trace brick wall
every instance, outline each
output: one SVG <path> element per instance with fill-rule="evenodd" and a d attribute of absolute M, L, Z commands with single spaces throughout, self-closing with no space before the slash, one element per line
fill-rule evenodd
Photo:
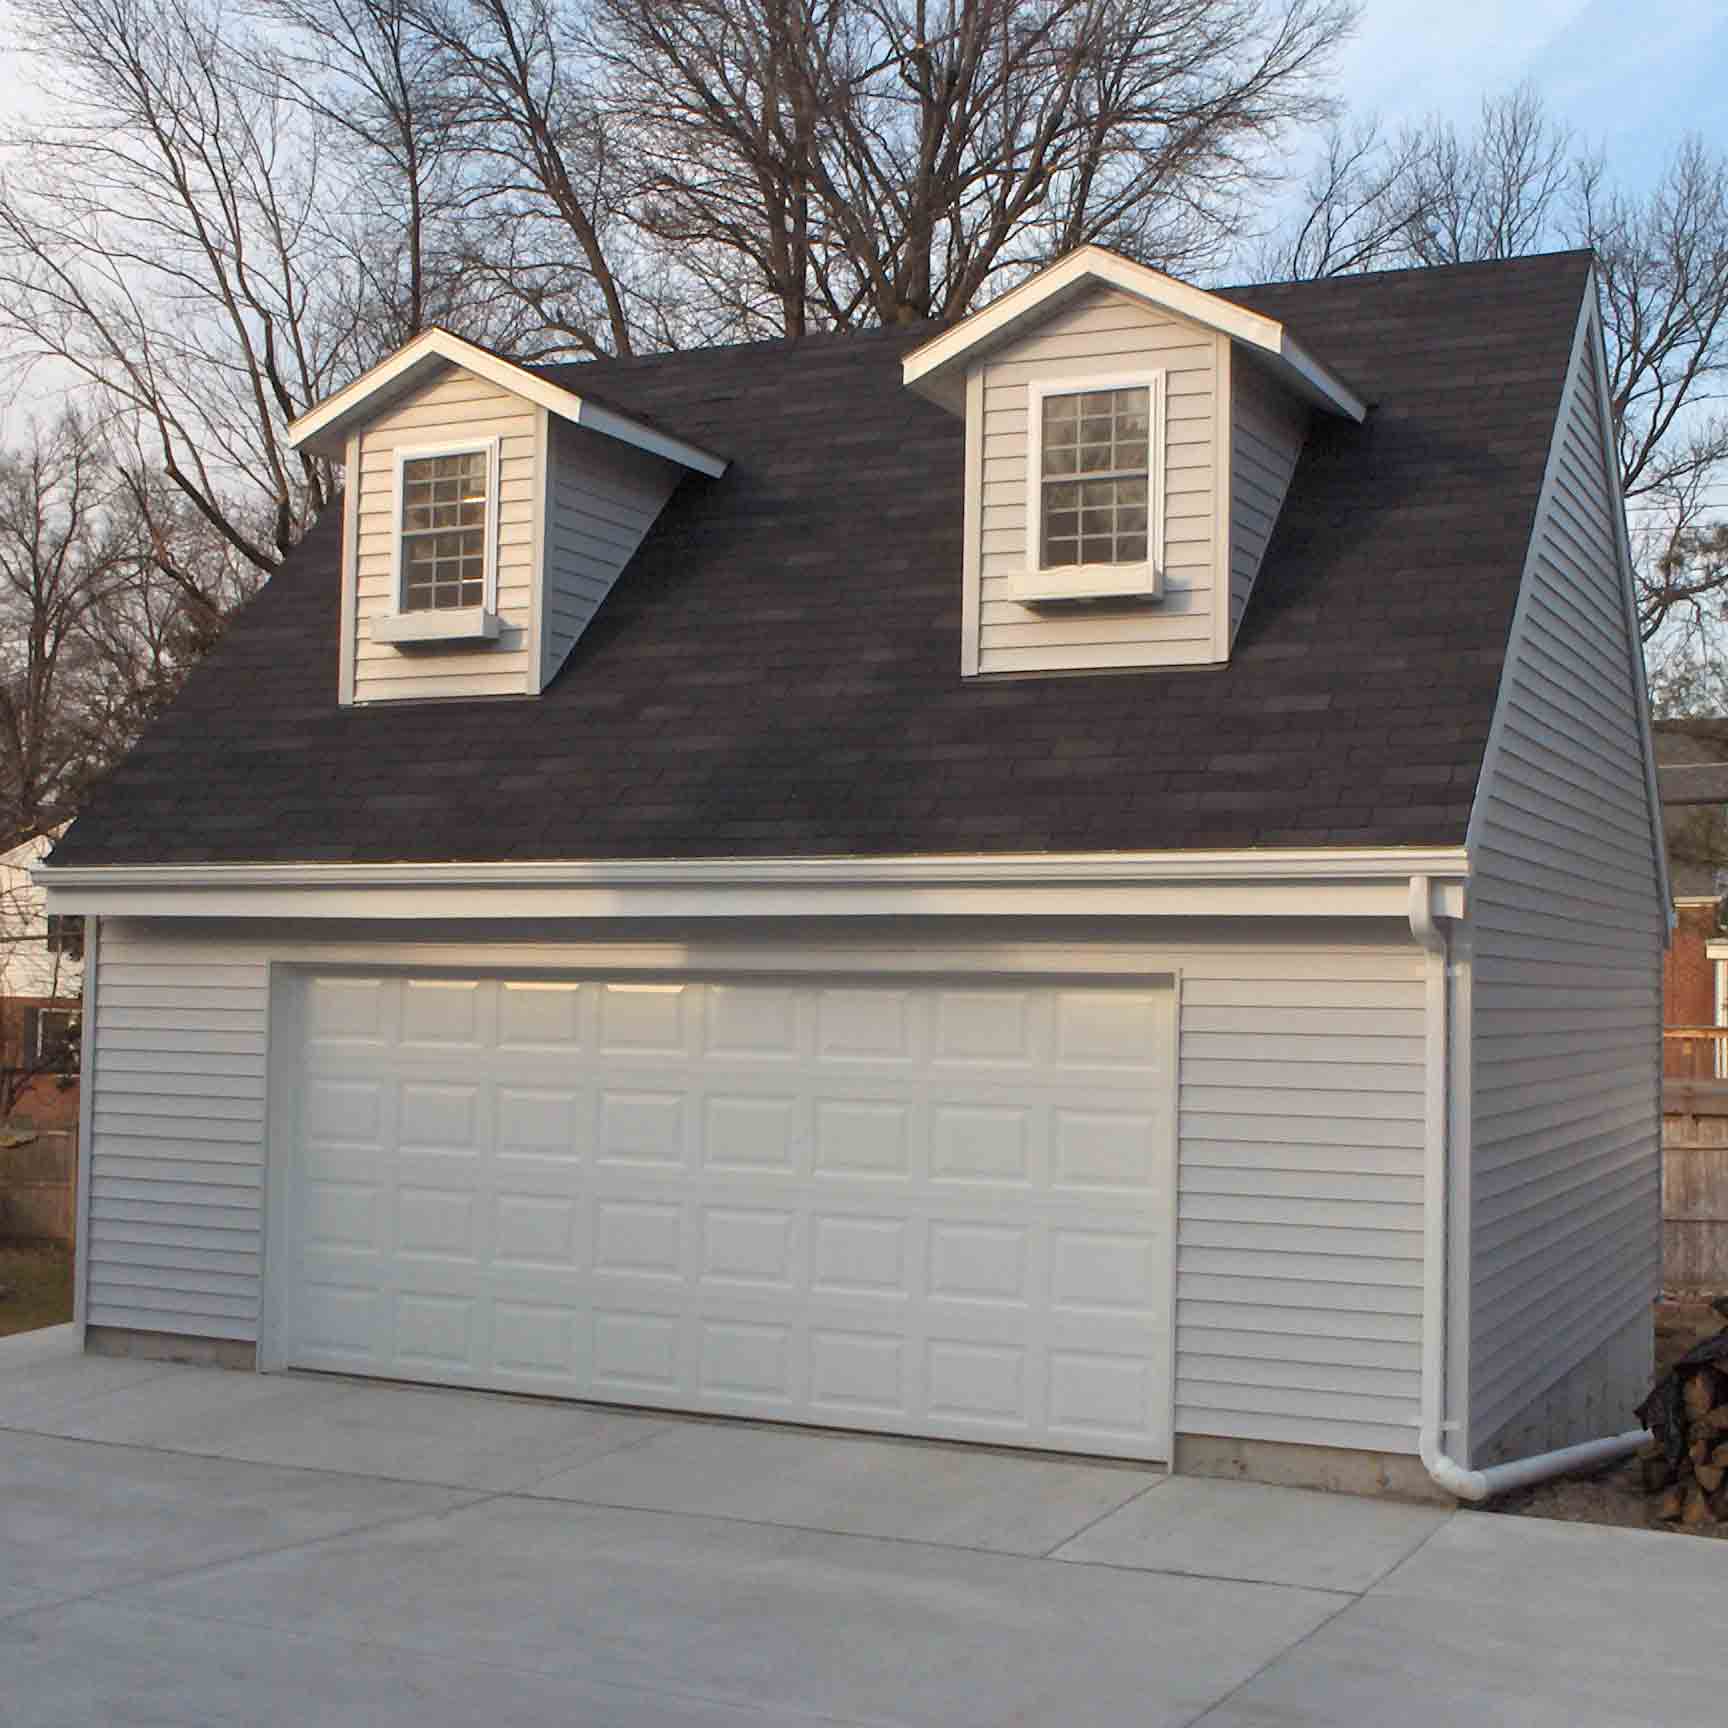
<path fill-rule="evenodd" d="M 1706 944 L 1717 938 L 1715 902 L 1708 904 L 1682 904 L 1676 907 L 1676 926 L 1664 962 L 1664 1026 L 1669 1027 L 1705 1027 L 1715 1023 L 1714 963 L 1707 957 Z M 1708 1045 L 1687 1046 L 1665 1039 L 1664 1072 L 1672 1077 L 1704 1077 L 1713 1073 Z"/>

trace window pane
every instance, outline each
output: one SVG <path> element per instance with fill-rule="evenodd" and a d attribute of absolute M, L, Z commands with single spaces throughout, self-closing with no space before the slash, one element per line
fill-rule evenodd
<path fill-rule="evenodd" d="M 403 608 L 408 610 L 441 609 L 484 604 L 485 545 L 491 457 L 485 451 L 407 459 L 403 465 Z"/>
<path fill-rule="evenodd" d="M 1041 561 L 1046 568 L 1077 564 L 1143 562 L 1147 555 L 1151 390 L 1146 386 L 1123 389 L 1082 391 L 1043 399 Z"/>

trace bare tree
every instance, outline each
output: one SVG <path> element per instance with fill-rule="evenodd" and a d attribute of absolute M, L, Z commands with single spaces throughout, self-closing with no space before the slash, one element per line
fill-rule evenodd
<path fill-rule="evenodd" d="M 258 15 L 274 29 L 268 39 L 250 43 L 266 87 L 277 76 L 337 149 L 346 148 L 355 171 L 342 176 L 350 207 L 345 240 L 356 268 L 359 290 L 398 344 L 442 317 L 457 276 L 438 255 L 440 220 L 448 211 L 451 187 L 452 116 L 439 74 L 436 50 L 413 25 L 403 0 L 256 0 Z M 332 212 L 324 212 L 328 227 L 340 228 Z"/>
<path fill-rule="evenodd" d="M 1288 127 L 1326 112 L 1318 76 L 1353 15 L 1346 0 L 692 0 L 673 8 L 652 0 L 595 0 L 595 49 L 647 169 L 642 224 L 663 244 L 732 261 L 722 275 L 734 300 L 758 314 L 771 307 L 785 331 L 960 315 L 1032 266 L 1090 240 L 1111 244 L 1166 267 L 1194 268 L 1229 236 L 1247 192 L 1266 177 L 1265 148 Z"/>
<path fill-rule="evenodd" d="M 1728 417 L 1720 407 L 1728 381 L 1728 156 L 1695 140 L 1680 148 L 1651 190 L 1637 197 L 1613 186 L 1601 161 L 1574 153 L 1568 133 L 1548 119 L 1536 91 L 1524 86 L 1484 104 L 1478 128 L 1469 136 L 1438 120 L 1389 139 L 1370 124 L 1330 139 L 1296 221 L 1260 253 L 1271 274 L 1307 276 L 1370 268 L 1460 262 L 1566 247 L 1592 248 L 1597 258 L 1621 483 L 1630 507 L 1641 629 L 1647 641 L 1670 625 L 1712 631 L 1728 601 L 1728 560 L 1720 556 L 1714 529 L 1728 475 Z"/>
<path fill-rule="evenodd" d="M 1413 221 L 1426 213 L 1412 191 L 1422 145 L 1421 135 L 1408 132 L 1390 140 L 1372 118 L 1331 123 L 1323 136 L 1321 152 L 1300 188 L 1297 217 L 1283 230 L 1262 238 L 1249 249 L 1251 273 L 1266 280 L 1310 280 L 1369 270 L 1401 256 Z"/>
<path fill-rule="evenodd" d="M 1430 265 L 1520 256 L 1554 244 L 1577 173 L 1570 132 L 1550 119 L 1536 87 L 1525 82 L 1503 96 L 1483 99 L 1475 131 L 1463 135 L 1449 122 L 1435 121 L 1402 139 L 1394 154 L 1407 165 L 1395 198 L 1404 205 L 1403 248 L 1413 262 Z"/>
<path fill-rule="evenodd" d="M 288 448 L 285 423 L 339 382 L 355 361 L 355 297 L 332 279 L 318 220 L 323 199 L 317 134 L 303 125 L 289 86 L 245 46 L 233 23 L 197 0 L 20 0 L 32 52 L 65 95 L 53 122 L 13 134 L 0 191 L 0 331 L 16 356 L 67 370 L 102 418 L 123 423 L 183 500 L 260 573 L 272 570 L 333 491 L 330 464 Z"/>
<path fill-rule="evenodd" d="M 466 182 L 461 203 L 468 231 L 478 239 L 462 252 L 462 268 L 524 306 L 544 334 L 534 353 L 630 354 L 643 316 L 632 300 L 641 291 L 651 306 L 664 263 L 647 264 L 632 249 L 630 203 L 634 185 L 623 138 L 591 64 L 575 12 L 561 0 L 403 0 L 415 27 L 435 51 L 464 157 Z M 632 281 L 630 265 L 643 265 Z"/>
<path fill-rule="evenodd" d="M 87 786 L 114 763 L 218 634 L 227 615 L 256 585 L 259 576 L 161 476 L 143 472 L 70 413 L 49 427 L 35 429 L 27 446 L 0 456 L 0 851 L 58 827 L 74 814 Z"/>
<path fill-rule="evenodd" d="M 107 476 L 99 450 L 83 426 L 70 415 L 36 438 L 24 452 L 0 457 L 0 847 L 7 848 L 57 825 L 69 816 L 92 767 L 92 741 L 82 719 L 97 667 L 86 630 L 93 615 L 108 605 L 122 581 L 127 549 L 106 516 Z"/>

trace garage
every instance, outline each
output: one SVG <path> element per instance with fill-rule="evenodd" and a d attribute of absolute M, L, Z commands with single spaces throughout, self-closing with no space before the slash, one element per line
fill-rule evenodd
<path fill-rule="evenodd" d="M 290 1033 L 273 1112 L 265 1357 L 273 1365 L 897 1433 L 1146 1458 L 1168 1456 L 1173 1142 L 1172 989 L 1162 982 L 985 978 L 364 975 L 335 971 L 284 972 L 272 1016 Z"/>

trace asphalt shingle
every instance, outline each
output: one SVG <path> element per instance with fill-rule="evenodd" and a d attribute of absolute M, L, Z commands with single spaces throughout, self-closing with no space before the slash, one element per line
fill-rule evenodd
<path fill-rule="evenodd" d="M 565 368 L 561 377 L 733 458 L 723 479 L 687 477 L 564 669 L 542 697 L 340 707 L 337 695 L 341 512 L 328 511 L 59 844 L 55 863 L 753 856 L 1457 844 L 1468 819 L 1589 261 L 1577 252 L 1508 262 L 1226 291 L 1282 321 L 1373 405 L 1364 426 L 1318 416 L 1227 667 L 968 681 L 960 679 L 962 425 L 901 386 L 900 359 L 929 329 L 817 338 Z"/>

